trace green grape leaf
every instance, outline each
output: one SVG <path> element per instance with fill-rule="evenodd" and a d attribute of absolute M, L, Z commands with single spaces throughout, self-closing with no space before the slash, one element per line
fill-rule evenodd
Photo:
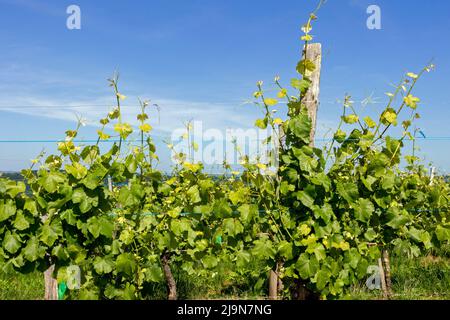
<path fill-rule="evenodd" d="M 296 263 L 296 267 L 301 277 L 304 279 L 312 278 L 315 275 L 319 268 L 319 263 L 315 255 L 311 255 L 304 253 L 302 253 L 299 257 Z"/>
<path fill-rule="evenodd" d="M 114 268 L 114 261 L 109 257 L 103 257 L 105 258 L 100 257 L 96 257 L 94 260 L 93 264 L 95 271 L 99 274 L 107 274 L 112 272 Z"/>
<path fill-rule="evenodd" d="M 16 234 L 9 231 L 7 231 L 4 237 L 3 242 L 3 248 L 10 253 L 14 254 L 15 253 L 21 248 L 21 241 L 20 236 Z"/>
<path fill-rule="evenodd" d="M 134 258 L 132 254 L 130 253 L 121 253 L 117 258 L 115 263 L 117 271 L 128 275 L 132 275 L 135 271 L 137 266 Z"/>
<path fill-rule="evenodd" d="M 368 199 L 366 199 L 360 198 L 357 203 L 356 205 L 355 212 L 355 218 L 358 220 L 362 222 L 366 222 L 370 220 L 371 216 L 375 209 L 373 203 Z"/>

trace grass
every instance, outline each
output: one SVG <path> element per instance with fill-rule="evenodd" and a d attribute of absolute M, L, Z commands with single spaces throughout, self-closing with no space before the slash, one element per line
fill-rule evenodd
<path fill-rule="evenodd" d="M 439 253 L 431 252 L 426 256 L 411 258 L 395 256 L 391 258 L 393 293 L 393 299 L 421 300 L 426 299 L 450 299 L 450 249 Z M 212 278 L 204 278 L 188 277 L 185 273 L 174 270 L 174 275 L 177 281 L 177 288 L 180 299 L 264 299 L 265 289 L 268 281 L 262 281 L 257 285 L 257 277 L 251 278 L 238 277 L 234 279 L 223 272 Z M 17 273 L 5 273 L 0 270 L 0 300 L 41 300 L 44 294 L 43 273 L 35 272 L 24 275 Z M 358 300 L 375 299 L 381 299 L 381 292 L 377 290 L 370 291 L 362 283 L 352 288 L 350 298 Z M 165 299 L 165 284 L 155 284 L 150 287 L 148 299 Z"/>
<path fill-rule="evenodd" d="M 397 256 L 391 259 L 391 263 L 393 299 L 406 300 L 446 300 L 450 299 L 450 257 L 447 251 L 438 256 L 431 253 L 422 257 L 412 259 Z M 380 290 L 369 291 L 364 284 L 360 284 L 352 289 L 351 296 L 352 299 L 381 299 L 382 297 Z"/>
<path fill-rule="evenodd" d="M 0 300 L 42 300 L 44 296 L 44 280 L 43 274 L 39 272 L 35 272 L 28 274 L 22 274 L 15 272 L 6 273 L 0 270 Z"/>

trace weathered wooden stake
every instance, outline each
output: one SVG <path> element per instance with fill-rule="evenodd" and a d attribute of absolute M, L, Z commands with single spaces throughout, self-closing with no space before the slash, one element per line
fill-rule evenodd
<path fill-rule="evenodd" d="M 270 270 L 269 281 L 269 299 L 272 300 L 277 300 L 278 298 L 278 278 L 277 273 L 272 270 Z"/>
<path fill-rule="evenodd" d="M 58 300 L 58 285 L 57 280 L 52 277 L 55 267 L 56 266 L 52 265 L 44 272 L 44 299 L 47 300 Z M 48 214 L 41 216 L 42 223 L 43 222 L 45 222 L 48 218 Z"/>
<path fill-rule="evenodd" d="M 53 265 L 44 272 L 44 280 L 45 288 L 44 299 L 47 300 L 58 300 L 58 285 L 57 280 L 52 277 L 52 276 L 55 266 Z"/>
<path fill-rule="evenodd" d="M 390 262 L 388 250 L 384 249 L 382 251 L 382 255 L 384 270 L 384 274 L 386 289 L 385 295 L 389 300 L 392 296 L 392 284 L 391 277 Z"/>
<path fill-rule="evenodd" d="M 278 275 L 283 265 L 283 263 L 281 262 L 277 262 L 275 272 L 274 270 L 270 270 L 269 279 L 269 299 L 272 300 L 277 300 L 282 296 L 282 292 L 284 288 L 283 283 L 281 279 Z"/>
<path fill-rule="evenodd" d="M 307 107 L 308 113 L 311 119 L 312 123 L 310 134 L 310 146 L 314 146 L 315 131 L 316 131 L 317 114 L 319 103 L 320 82 L 321 64 L 322 56 L 321 43 L 311 43 L 313 44 L 308 44 L 306 48 L 304 48 L 304 58 L 313 62 L 315 66 L 315 70 L 309 75 L 311 81 L 311 85 L 308 90 L 306 94 L 304 99 L 304 103 Z"/>
<path fill-rule="evenodd" d="M 387 298 L 386 277 L 385 279 L 385 275 L 384 268 L 383 264 L 382 259 L 381 257 L 378 261 L 380 276 L 381 286 L 383 294 L 383 298 Z"/>

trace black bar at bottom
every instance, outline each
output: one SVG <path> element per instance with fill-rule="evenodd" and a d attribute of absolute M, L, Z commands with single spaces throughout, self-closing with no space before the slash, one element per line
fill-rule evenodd
<path fill-rule="evenodd" d="M 396 308 L 405 319 L 409 316 L 416 316 L 422 312 L 437 314 L 441 308 L 445 313 L 450 306 L 449 301 L 349 301 L 281 301 L 259 300 L 192 300 L 164 301 L 155 300 L 151 301 L 0 301 L 0 310 L 5 316 L 9 310 L 15 317 L 29 315 L 33 316 L 42 315 L 60 317 L 75 317 L 81 320 L 97 317 L 108 320 L 118 318 L 125 320 L 132 320 L 124 317 L 138 316 L 142 319 L 160 319 L 164 320 L 173 319 L 181 320 L 200 319 L 300 319 L 327 317 L 351 319 L 363 319 L 368 316 L 387 315 Z"/>

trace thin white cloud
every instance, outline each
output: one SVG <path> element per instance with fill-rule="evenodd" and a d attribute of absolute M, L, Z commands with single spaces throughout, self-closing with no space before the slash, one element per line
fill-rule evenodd
<path fill-rule="evenodd" d="M 252 127 L 258 113 L 249 111 L 253 107 L 227 104 L 223 103 L 212 103 L 176 100 L 172 99 L 158 98 L 151 101 L 160 107 L 159 115 L 155 107 L 150 109 L 150 122 L 157 132 L 163 135 L 168 135 L 174 130 L 183 126 L 183 123 L 190 120 L 202 121 L 205 128 L 215 128 L 224 130 L 228 127 L 245 128 Z M 87 124 L 97 126 L 99 119 L 104 118 L 114 105 L 110 96 L 104 96 L 88 100 L 79 100 L 55 99 L 47 97 L 38 97 L 34 96 L 22 97 L 10 99 L 0 99 L 0 110 L 40 117 L 71 121 L 76 121 L 77 115 L 87 119 Z M 122 108 L 122 120 L 136 126 L 138 124 L 136 117 L 140 110 L 138 104 L 131 104 L 132 99 L 126 99 Z"/>

